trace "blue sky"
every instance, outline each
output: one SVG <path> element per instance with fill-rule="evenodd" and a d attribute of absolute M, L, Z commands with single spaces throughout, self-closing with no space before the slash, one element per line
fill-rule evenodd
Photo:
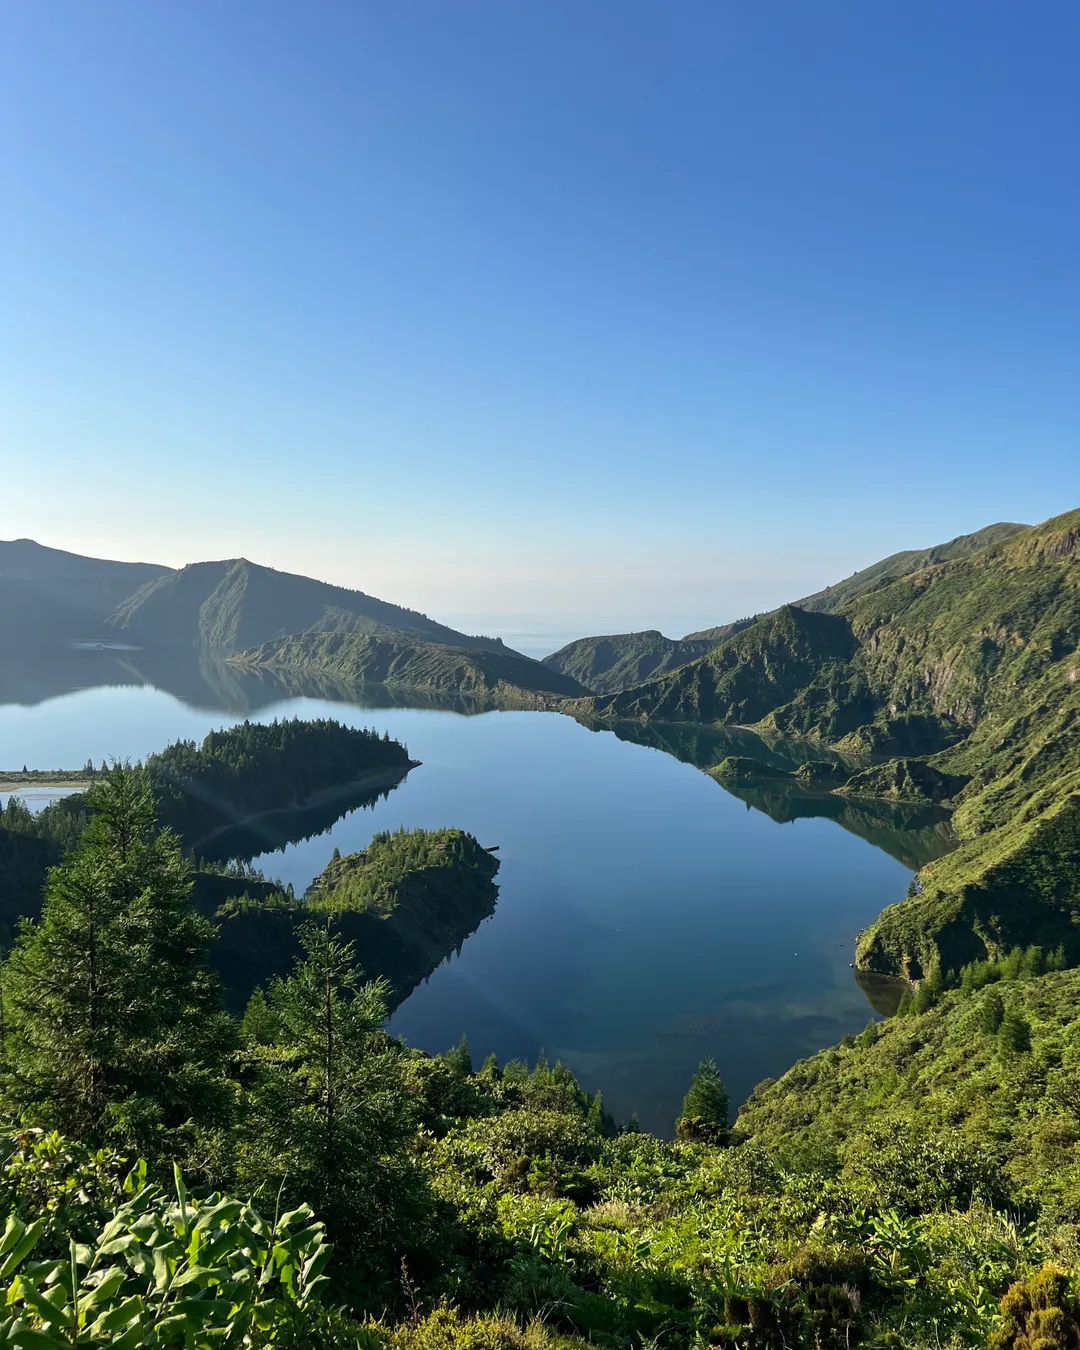
<path fill-rule="evenodd" d="M 671 633 L 731 618 L 813 589 L 897 548 L 933 543 L 998 519 L 1037 520 L 1080 504 L 1080 176 L 1076 172 L 1080 6 L 1070 3 L 807 0 L 661 4 L 622 0 L 388 0 L 378 3 L 263 0 L 59 3 L 6 0 L 0 55 L 0 538 L 24 535 L 80 551 L 173 563 L 234 554 L 342 582 L 479 627 L 568 633 L 657 625 Z"/>

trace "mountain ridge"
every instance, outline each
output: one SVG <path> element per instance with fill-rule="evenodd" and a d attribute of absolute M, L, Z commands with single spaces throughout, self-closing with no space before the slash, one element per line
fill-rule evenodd
<path fill-rule="evenodd" d="M 668 638 L 657 630 L 576 639 L 543 659 L 551 668 L 572 675 L 595 694 L 615 694 L 700 658 L 715 646 L 778 610 L 771 611 L 690 633 L 679 639 Z M 829 612 L 861 594 L 935 563 L 954 560 L 1006 539 L 1031 527 L 1008 522 L 999 522 L 926 549 L 907 550 L 892 555 L 819 592 L 789 603 L 795 608 L 815 612 Z"/>

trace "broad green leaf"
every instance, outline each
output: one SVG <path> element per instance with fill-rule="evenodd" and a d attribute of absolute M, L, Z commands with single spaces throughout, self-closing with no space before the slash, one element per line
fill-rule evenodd
<path fill-rule="evenodd" d="M 39 1219 L 28 1227 L 22 1226 L 22 1230 L 12 1243 L 5 1259 L 0 1268 L 0 1279 L 5 1279 L 14 1272 L 38 1242 L 44 1229 L 44 1219 Z M 12 1231 L 9 1220 L 9 1228 L 5 1230 L 5 1242 Z"/>

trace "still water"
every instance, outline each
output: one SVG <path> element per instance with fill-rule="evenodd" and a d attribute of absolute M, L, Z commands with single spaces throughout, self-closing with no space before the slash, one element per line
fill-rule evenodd
<path fill-rule="evenodd" d="M 363 847 L 379 828 L 460 826 L 500 851 L 500 897 L 496 912 L 396 1012 L 390 1029 L 427 1051 L 443 1051 L 467 1034 L 474 1056 L 562 1059 L 619 1119 L 636 1114 L 644 1127 L 668 1133 L 692 1071 L 702 1058 L 715 1057 L 736 1103 L 762 1078 L 779 1075 L 796 1059 L 861 1029 L 874 1014 L 849 969 L 856 933 L 904 892 L 912 870 L 947 845 L 941 823 L 924 815 L 856 811 L 835 798 L 808 804 L 748 790 L 737 798 L 694 766 L 723 755 L 723 737 L 694 732 L 592 731 L 557 713 L 494 712 L 475 715 L 429 708 L 364 706 L 372 700 L 295 697 L 276 689 L 239 703 L 236 691 L 178 696 L 153 685 L 129 682 L 57 690 L 38 703 L 20 685 L 19 700 L 0 703 L 0 767 L 73 767 L 112 756 L 139 758 L 179 737 L 194 738 L 243 718 L 327 716 L 392 734 L 423 764 L 382 801 L 341 818 L 323 835 L 254 858 L 254 864 L 301 893 L 337 846 L 344 853 Z"/>

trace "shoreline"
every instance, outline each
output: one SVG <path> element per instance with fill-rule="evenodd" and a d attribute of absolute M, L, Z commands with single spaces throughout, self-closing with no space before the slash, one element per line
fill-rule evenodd
<path fill-rule="evenodd" d="M 96 773 L 91 776 L 82 771 L 43 771 L 31 770 L 24 773 L 17 771 L 0 771 L 0 792 L 18 794 L 20 789 L 52 788 L 87 789 L 103 779 L 103 775 Z"/>

